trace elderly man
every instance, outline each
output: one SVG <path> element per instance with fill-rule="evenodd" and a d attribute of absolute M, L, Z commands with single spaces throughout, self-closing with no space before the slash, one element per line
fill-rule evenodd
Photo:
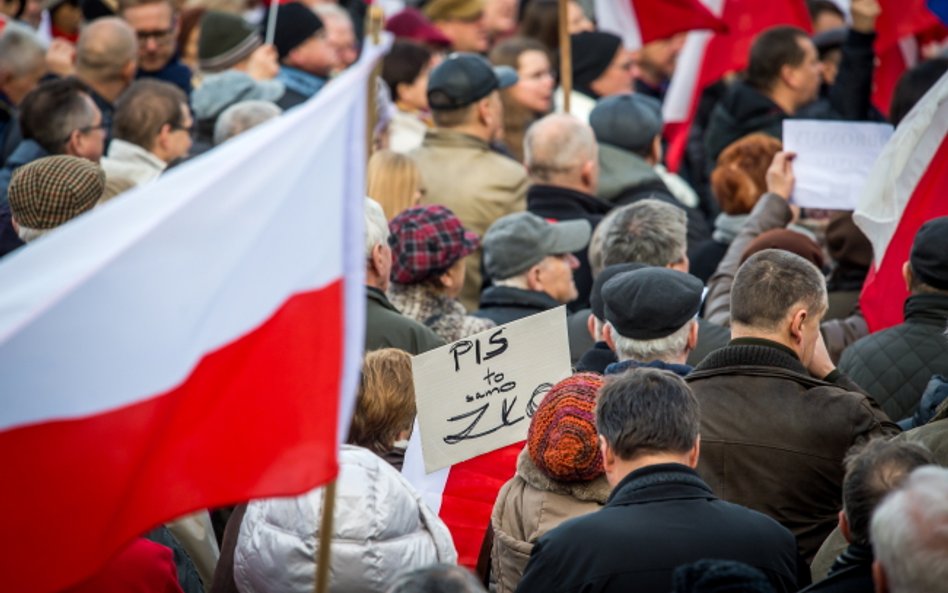
<path fill-rule="evenodd" d="M 527 210 L 548 220 L 563 220 L 586 219 L 594 229 L 613 206 L 595 197 L 599 178 L 597 159 L 598 149 L 591 127 L 577 118 L 564 114 L 547 115 L 529 127 L 524 140 L 525 163 L 533 183 L 527 191 Z M 579 296 L 569 307 L 574 311 L 587 307 L 592 283 L 592 275 L 586 250 L 574 253 L 581 264 L 574 275 Z"/>
<path fill-rule="evenodd" d="M 389 287 L 392 264 L 392 252 L 388 242 L 390 233 L 388 224 L 381 206 L 373 200 L 366 198 L 365 213 L 366 235 L 366 288 L 367 298 L 365 351 L 383 348 L 398 348 L 414 355 L 424 352 L 443 345 L 443 341 L 431 330 L 415 321 L 404 316 L 389 302 L 385 294 Z"/>
<path fill-rule="evenodd" d="M 18 24 L 8 23 L 0 34 L 0 167 L 20 142 L 21 136 L 17 121 L 19 105 L 27 94 L 37 85 L 46 71 L 45 56 L 45 49 L 42 42 L 35 32 Z"/>
<path fill-rule="evenodd" d="M 693 370 L 686 362 L 689 354 L 695 348 L 698 338 L 697 315 L 702 304 L 703 283 L 689 274 L 665 268 L 646 267 L 618 274 L 602 286 L 602 296 L 606 323 L 603 329 L 603 339 L 617 355 L 619 361 L 605 368 L 605 374 L 618 374 L 634 368 L 648 367 L 667 370 L 683 377 Z"/>
<path fill-rule="evenodd" d="M 904 303 L 905 321 L 901 324 L 867 336 L 848 347 L 840 360 L 840 368 L 867 391 L 891 418 L 899 420 L 913 415 L 931 377 L 936 374 L 948 376 L 948 349 L 945 342 L 944 333 L 948 320 L 948 216 L 927 221 L 920 229 L 914 239 L 909 259 L 903 266 L 903 276 L 911 295 Z"/>
<path fill-rule="evenodd" d="M 181 62 L 176 49 L 176 41 L 180 25 L 174 4 L 169 0 L 119 0 L 119 16 L 128 22 L 135 31 L 138 41 L 138 67 L 137 78 L 147 77 L 156 78 L 176 85 L 189 96 L 192 89 L 191 81 L 192 71 Z"/>
<path fill-rule="evenodd" d="M 480 308 L 474 315 L 490 319 L 499 325 L 566 304 L 576 299 L 578 294 L 573 278 L 573 273 L 579 262 L 572 253 L 587 246 L 592 232 L 588 221 L 576 220 L 551 223 L 528 212 L 507 215 L 493 224 L 484 236 L 483 243 L 485 269 L 494 284 L 481 294 Z"/>
<path fill-rule="evenodd" d="M 284 110 L 292 108 L 313 96 L 324 86 L 330 75 L 338 65 L 338 58 L 335 51 L 328 41 L 325 27 L 322 20 L 309 8 L 297 2 L 290 2 L 277 8 L 274 43 L 279 56 L 280 68 L 277 78 L 286 88 L 286 92 L 277 103 Z"/>
<path fill-rule="evenodd" d="M 339 5 L 332 3 L 318 3 L 311 8 L 323 21 L 327 34 L 327 41 L 336 53 L 337 61 L 336 72 L 341 71 L 353 64 L 358 59 L 359 50 L 350 13 Z"/>
<path fill-rule="evenodd" d="M 944 562 L 948 554 L 948 499 L 948 469 L 937 467 L 924 467 L 916 470 L 911 474 L 901 488 L 884 500 L 874 513 L 871 523 L 871 536 L 876 558 L 872 568 L 876 593 L 906 593 L 943 591 L 948 578 L 948 563 Z"/>
<path fill-rule="evenodd" d="M 139 80 L 133 84 L 120 99 L 115 113 L 114 128 L 114 137 L 106 157 L 101 160 L 106 176 L 106 190 L 103 200 L 110 199 L 122 191 L 150 182 L 157 178 L 169 164 L 186 156 L 191 145 L 190 133 L 193 123 L 184 93 L 174 85 L 156 80 Z"/>
<path fill-rule="evenodd" d="M 485 53 L 489 48 L 489 33 L 484 18 L 484 0 L 432 0 L 423 7 L 424 14 L 440 32 L 450 39 L 452 49 L 457 52 L 464 52 Z"/>
<path fill-rule="evenodd" d="M 687 378 L 702 406 L 703 459 L 699 472 L 723 498 L 765 512 L 795 533 L 801 553 L 809 562 L 837 522 L 843 478 L 843 460 L 849 448 L 876 436 L 890 436 L 900 432 L 875 402 L 833 366 L 820 332 L 820 322 L 828 306 L 824 276 L 812 263 L 790 252 L 768 249 L 751 256 L 738 271 L 732 290 L 732 342 L 707 356 Z"/>
<path fill-rule="evenodd" d="M 520 164 L 492 150 L 490 144 L 502 130 L 503 112 L 499 91 L 514 84 L 518 78 L 513 70 L 505 67 L 493 68 L 483 57 L 471 54 L 457 54 L 450 56 L 434 69 L 429 78 L 427 94 L 436 128 L 427 132 L 421 147 L 409 153 L 419 167 L 426 192 L 421 203 L 441 204 L 454 212 L 466 228 L 482 236 L 491 224 L 504 215 L 525 210 L 525 198 L 528 182 L 526 171 Z M 480 250 L 467 257 L 465 284 L 459 299 L 469 311 L 476 309 L 482 285 Z"/>
<path fill-rule="evenodd" d="M 102 113 L 103 121 L 107 131 L 106 148 L 110 139 L 115 104 L 119 97 L 129 86 L 135 78 L 138 55 L 138 48 L 135 30 L 124 20 L 114 17 L 105 17 L 93 21 L 81 31 L 76 50 L 76 77 L 88 87 L 90 95 Z"/>
<path fill-rule="evenodd" d="M 674 567 L 706 558 L 741 561 L 763 571 L 777 592 L 797 591 L 797 556 L 792 534 L 765 515 L 718 499 L 694 469 L 699 461 L 699 404 L 683 380 L 670 372 L 653 369 L 637 369 L 612 379 L 601 389 L 596 408 L 596 423 L 606 478 L 614 490 L 605 506 L 599 511 L 564 522 L 537 540 L 517 593 L 617 592 L 667 593 L 671 588 Z"/>
<path fill-rule="evenodd" d="M 225 109 L 217 120 L 214 129 L 214 146 L 218 145 L 257 126 L 281 115 L 282 111 L 278 106 L 267 101 L 255 100 L 238 102 Z"/>

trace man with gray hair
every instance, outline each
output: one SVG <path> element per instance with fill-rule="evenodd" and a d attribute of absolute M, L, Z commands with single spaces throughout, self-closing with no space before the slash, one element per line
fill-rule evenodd
<path fill-rule="evenodd" d="M 601 288 L 606 323 L 603 332 L 603 339 L 617 355 L 619 362 L 611 364 L 605 369 L 605 374 L 619 374 L 635 368 L 647 367 L 667 370 L 683 377 L 691 372 L 692 367 L 686 363 L 689 352 L 694 349 L 698 339 L 697 315 L 701 307 L 703 285 L 695 276 L 674 270 L 656 267 L 643 268 L 618 274 Z"/>
<path fill-rule="evenodd" d="M 45 55 L 46 50 L 39 36 L 32 30 L 17 23 L 10 22 L 0 32 L 0 167 L 19 142 L 21 137 L 17 121 L 19 105 L 27 94 L 37 85 L 46 71 Z"/>
<path fill-rule="evenodd" d="M 103 123 L 106 127 L 106 150 L 110 141 L 114 106 L 119 97 L 129 86 L 135 78 L 138 55 L 138 45 L 135 31 L 125 20 L 115 17 L 105 17 L 94 20 L 81 30 L 76 49 L 76 77 L 89 88 L 89 94 L 102 113 Z"/>
<path fill-rule="evenodd" d="M 485 589 L 470 570 L 460 566 L 448 564 L 436 564 L 404 573 L 397 578 L 387 590 L 386 593 L 486 593 Z"/>
<path fill-rule="evenodd" d="M 527 210 L 545 219 L 555 221 L 585 219 L 594 230 L 613 206 L 595 196 L 599 181 L 598 150 L 594 134 L 588 124 L 568 114 L 553 114 L 540 119 L 529 127 L 524 139 L 524 158 L 532 183 L 527 192 Z M 586 249 L 573 253 L 579 261 L 579 266 L 573 274 L 579 297 L 568 306 L 572 312 L 588 307 L 593 278 Z"/>
<path fill-rule="evenodd" d="M 237 103 L 224 110 L 219 117 L 214 126 L 214 146 L 218 145 L 252 128 L 281 115 L 282 109 L 273 103 L 261 100 L 251 100 Z"/>
<path fill-rule="evenodd" d="M 392 253 L 389 243 L 389 228 L 384 212 L 378 203 L 370 198 L 365 198 L 365 237 L 366 274 L 365 278 L 367 302 L 366 311 L 366 334 L 365 351 L 383 348 L 397 348 L 415 355 L 443 345 L 443 341 L 430 329 L 403 315 L 390 303 L 385 294 L 389 287 L 392 264 Z"/>
<path fill-rule="evenodd" d="M 312 6 L 312 10 L 323 22 L 326 32 L 326 40 L 335 52 L 337 57 L 336 73 L 346 69 L 357 60 L 359 52 L 351 15 L 347 10 L 334 3 L 319 3 Z"/>
<path fill-rule="evenodd" d="M 948 511 L 948 469 L 929 466 L 915 470 L 897 491 L 884 500 L 874 513 L 871 524 L 871 534 L 876 558 L 872 568 L 876 593 L 934 593 L 944 591 L 948 578 Z"/>
<path fill-rule="evenodd" d="M 707 558 L 740 561 L 761 570 L 777 592 L 797 591 L 798 560 L 794 539 L 789 531 L 765 515 L 718 499 L 696 470 L 700 448 L 698 402 L 684 380 L 670 372 L 654 369 L 637 369 L 610 379 L 601 390 L 596 405 L 596 422 L 605 476 L 614 491 L 601 510 L 564 522 L 538 539 L 516 592 L 521 593 L 571 592 L 575 591 L 665 593 L 671 589 L 673 572 L 676 566 Z"/>
<path fill-rule="evenodd" d="M 820 270 L 803 258 L 787 251 L 768 249 L 751 256 L 738 270 L 732 290 L 732 342 L 707 356 L 687 378 L 702 406 L 703 457 L 699 472 L 723 498 L 768 514 L 795 533 L 801 554 L 809 562 L 837 523 L 844 475 L 843 460 L 851 447 L 878 436 L 891 436 L 900 432 L 876 403 L 832 364 L 820 331 L 820 322 L 828 307 L 825 280 Z"/>

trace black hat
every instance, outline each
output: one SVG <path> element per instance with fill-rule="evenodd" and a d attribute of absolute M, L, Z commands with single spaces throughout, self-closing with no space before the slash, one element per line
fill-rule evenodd
<path fill-rule="evenodd" d="M 604 303 L 602 295 L 602 288 L 604 284 L 617 275 L 621 273 L 635 270 L 647 267 L 647 264 L 635 262 L 615 264 L 603 269 L 596 277 L 592 285 L 590 293 L 590 307 L 593 314 L 597 319 L 601 320 L 605 319 Z"/>
<path fill-rule="evenodd" d="M 433 109 L 458 109 L 471 104 L 485 97 L 495 90 L 505 89 L 516 83 L 518 79 L 515 69 L 505 66 L 493 67 L 486 59 L 479 55 L 471 53 L 455 53 L 450 55 L 430 73 L 427 89 L 428 105 Z"/>
<path fill-rule="evenodd" d="M 914 276 L 920 281 L 933 288 L 940 290 L 948 290 L 948 215 L 930 220 L 922 225 L 915 237 L 910 254 L 910 263 Z"/>
<path fill-rule="evenodd" d="M 823 31 L 812 36 L 812 40 L 816 48 L 821 59 L 823 58 L 828 51 L 841 48 L 848 34 L 848 27 L 841 27 Z"/>
<path fill-rule="evenodd" d="M 707 559 L 677 567 L 673 573 L 672 584 L 672 593 L 773 593 L 774 589 L 764 574 L 756 568 L 740 562 L 727 560 L 713 560 Z"/>
<path fill-rule="evenodd" d="M 257 30 L 238 15 L 230 13 L 212 10 L 205 13 L 200 22 L 200 30 L 198 44 L 198 56 L 200 69 L 207 72 L 215 72 L 228 69 L 250 56 L 263 42 Z"/>
<path fill-rule="evenodd" d="M 656 137 L 661 134 L 663 123 L 660 102 L 656 99 L 640 93 L 627 93 L 603 98 L 599 100 L 589 116 L 589 123 L 594 132 L 597 142 L 607 144 L 639 154 L 651 147 Z"/>
<path fill-rule="evenodd" d="M 571 36 L 571 47 L 573 82 L 576 89 L 588 94 L 592 93 L 588 86 L 603 74 L 612 62 L 622 42 L 621 38 L 613 34 L 599 31 L 593 32 L 582 32 Z"/>
<path fill-rule="evenodd" d="M 622 337 L 637 340 L 651 340 L 666 337 L 680 329 L 691 319 L 695 318 L 701 306 L 704 287 L 699 279 L 687 273 L 660 267 L 647 267 L 642 269 L 620 273 L 604 284 L 602 291 L 605 318 Z"/>
<path fill-rule="evenodd" d="M 274 44 L 282 61 L 289 53 L 323 28 L 322 20 L 308 7 L 297 2 L 291 2 L 279 6 L 276 12 L 276 25 L 274 35 Z M 262 26 L 265 32 L 268 25 L 270 14 L 268 9 L 266 18 Z"/>

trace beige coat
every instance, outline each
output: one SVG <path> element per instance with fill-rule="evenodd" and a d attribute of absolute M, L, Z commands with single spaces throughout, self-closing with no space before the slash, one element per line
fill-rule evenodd
<path fill-rule="evenodd" d="M 526 210 L 527 172 L 523 165 L 492 150 L 485 141 L 467 134 L 436 128 L 427 133 L 421 147 L 410 153 L 420 168 L 426 192 L 421 203 L 442 205 L 453 211 L 467 229 L 482 237 L 490 225 L 501 216 Z M 469 312 L 477 309 L 482 280 L 481 269 L 481 251 L 479 250 L 467 257 L 465 285 L 459 299 Z"/>
<path fill-rule="evenodd" d="M 611 489 L 603 475 L 591 482 L 567 483 L 554 481 L 539 470 L 531 460 L 525 448 L 519 456 L 516 475 L 502 487 L 496 500 L 491 519 L 494 535 L 493 548 L 491 554 L 491 579 L 496 583 L 496 593 L 514 593 L 522 576 L 534 544 L 540 537 L 566 520 L 599 510 L 609 497 Z"/>

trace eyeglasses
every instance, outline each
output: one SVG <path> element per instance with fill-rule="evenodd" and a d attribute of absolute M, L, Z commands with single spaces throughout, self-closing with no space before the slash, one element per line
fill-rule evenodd
<path fill-rule="evenodd" d="M 194 130 L 194 122 L 192 121 L 191 125 L 185 126 L 179 123 L 169 122 L 168 124 L 172 131 L 185 131 L 191 134 Z"/>
<path fill-rule="evenodd" d="M 93 131 L 98 130 L 106 130 L 107 128 L 104 122 L 99 122 L 101 123 L 82 127 L 74 130 L 82 134 L 87 134 Z M 66 136 L 62 143 L 64 144 L 70 141 L 72 137 L 72 131 L 68 136 Z"/>
<path fill-rule="evenodd" d="M 175 31 L 174 24 L 170 28 L 162 30 L 142 31 L 136 31 L 136 35 L 139 42 L 143 44 L 147 42 L 150 39 L 154 40 L 156 43 L 161 44 L 169 42 L 173 37 Z"/>

